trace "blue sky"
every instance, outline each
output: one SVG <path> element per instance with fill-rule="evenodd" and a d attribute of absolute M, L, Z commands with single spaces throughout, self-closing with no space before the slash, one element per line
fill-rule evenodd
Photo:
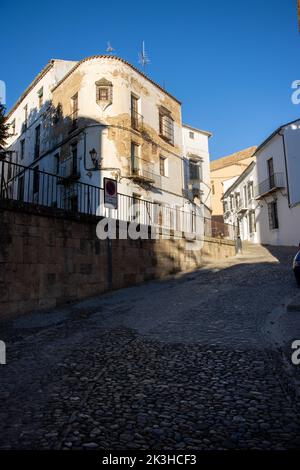
<path fill-rule="evenodd" d="M 280 124 L 300 117 L 300 106 L 291 103 L 291 83 L 300 77 L 299 63 L 300 49 L 300 35 L 298 31 L 296 0 L 254 0 L 250 2 L 238 0 L 185 0 L 158 0 L 101 2 L 96 0 L 87 0 L 80 2 L 68 0 L 35 2 L 31 0 L 14 2 L 1 0 L 0 8 L 1 28 L 1 54 L 0 79 L 5 80 L 7 87 L 7 107 L 11 106 L 34 77 L 51 58 L 57 58 L 78 60 L 90 55 L 105 53 L 106 44 L 109 39 L 119 56 L 138 66 L 138 54 L 143 38 L 151 61 L 147 73 L 153 79 L 164 86 L 182 102 L 183 121 L 193 126 L 212 131 L 214 135 L 210 142 L 211 159 L 214 159 L 252 145 L 258 144 Z"/>

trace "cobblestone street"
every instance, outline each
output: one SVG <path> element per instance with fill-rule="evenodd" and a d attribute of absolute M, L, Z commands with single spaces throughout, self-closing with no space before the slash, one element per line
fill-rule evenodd
<path fill-rule="evenodd" d="M 7 365 L 0 367 L 0 448 L 5 449 L 159 449 L 275 449 L 300 448 L 300 416 L 294 386 L 299 371 L 294 365 L 290 374 L 285 365 L 289 360 L 289 344 L 296 338 L 300 339 L 300 313 L 286 313 L 286 305 L 298 292 L 291 268 L 293 250 L 248 245 L 238 257 L 212 263 L 193 273 L 178 275 L 172 279 L 122 290 L 53 311 L 28 315 L 0 324 L 0 338 L 7 343 Z M 279 337 L 276 327 L 286 332 Z M 294 321 L 289 329 L 290 317 Z"/>

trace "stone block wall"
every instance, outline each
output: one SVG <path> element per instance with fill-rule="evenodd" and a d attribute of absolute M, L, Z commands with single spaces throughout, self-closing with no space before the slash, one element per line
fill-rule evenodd
<path fill-rule="evenodd" d="M 0 318 L 39 309 L 46 309 L 102 293 L 114 289 L 131 286 L 152 279 L 161 279 L 175 273 L 194 269 L 202 265 L 208 257 L 215 258 L 234 256 L 236 247 L 233 242 L 214 239 L 206 239 L 201 250 L 189 251 L 187 247 L 189 242 L 184 239 L 134 240 L 112 240 L 110 252 L 108 240 L 99 240 L 96 235 L 97 218 L 92 216 L 68 216 L 62 211 L 44 208 L 37 208 L 11 201 L 0 204 Z"/>

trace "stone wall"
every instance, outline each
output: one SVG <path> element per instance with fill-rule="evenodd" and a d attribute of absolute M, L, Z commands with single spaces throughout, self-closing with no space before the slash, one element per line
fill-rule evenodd
<path fill-rule="evenodd" d="M 184 239 L 135 240 L 112 240 L 110 249 L 108 240 L 100 241 L 96 235 L 97 218 L 92 216 L 68 216 L 62 211 L 44 208 L 38 208 L 12 201 L 0 202 L 0 318 L 37 309 L 43 309 L 74 301 L 115 289 L 131 286 L 152 279 L 160 279 L 172 274 L 197 268 L 203 264 L 208 257 L 218 258 L 235 255 L 235 244 L 229 240 L 205 239 L 202 249 L 192 251 L 187 249 L 191 242 Z"/>

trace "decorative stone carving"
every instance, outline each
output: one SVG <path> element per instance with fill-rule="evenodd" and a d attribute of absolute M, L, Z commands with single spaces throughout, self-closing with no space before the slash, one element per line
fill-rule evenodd
<path fill-rule="evenodd" d="M 101 79 L 95 82 L 96 90 L 96 100 L 97 104 L 101 107 L 103 111 L 110 105 L 112 104 L 113 100 L 113 83 L 104 78 Z"/>

